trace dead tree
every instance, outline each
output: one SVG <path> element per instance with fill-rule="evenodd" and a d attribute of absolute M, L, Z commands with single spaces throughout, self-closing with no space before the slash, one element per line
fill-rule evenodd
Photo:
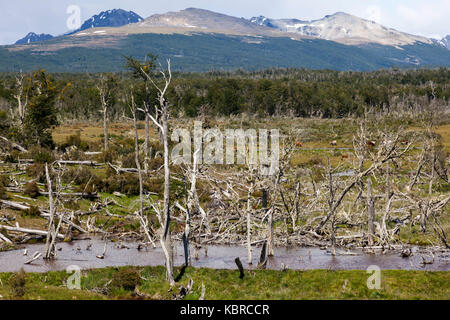
<path fill-rule="evenodd" d="M 109 119 L 108 115 L 109 109 L 113 106 L 114 102 L 114 91 L 116 87 L 116 82 L 115 78 L 111 75 L 107 76 L 103 75 L 100 79 L 100 84 L 96 87 L 99 93 L 101 105 L 101 111 L 103 114 L 104 138 L 104 150 L 107 151 L 109 146 L 109 136 L 108 125 Z"/>
<path fill-rule="evenodd" d="M 136 115 L 137 111 L 134 99 L 133 92 L 131 95 L 131 111 L 133 115 L 133 124 L 135 135 L 135 162 L 138 174 L 139 180 L 139 191 L 140 203 L 139 201 L 140 206 L 139 210 L 137 214 L 140 221 L 141 227 L 145 233 L 146 237 L 153 247 L 157 247 L 156 246 L 150 234 L 147 217 L 144 214 L 144 200 L 143 179 L 140 161 L 139 152 L 139 148 L 138 131 L 137 126 Z"/>
<path fill-rule="evenodd" d="M 17 102 L 17 109 L 19 120 L 19 121 L 21 128 L 23 127 L 25 116 L 26 108 L 28 104 L 28 93 L 24 91 L 26 91 L 26 85 L 24 81 L 24 75 L 21 71 L 16 77 L 16 86 L 17 90 L 15 94 L 13 95 Z"/>
<path fill-rule="evenodd" d="M 141 109 L 145 110 L 145 128 L 144 155 L 144 169 L 146 173 L 148 170 L 148 162 L 152 155 L 152 148 L 150 144 L 150 136 L 149 132 L 150 128 L 150 116 L 151 112 L 150 110 L 154 104 L 152 101 L 151 89 L 149 88 L 155 84 L 149 80 L 149 76 L 154 70 L 156 66 L 156 61 L 157 57 L 153 55 L 148 54 L 145 59 L 144 64 L 135 59 L 131 57 L 125 57 L 127 61 L 127 68 L 132 71 L 134 77 L 142 80 L 144 88 L 144 96 Z M 160 118 L 160 114 L 156 105 L 155 107 L 155 119 L 159 122 Z M 163 143 L 163 138 L 161 133 L 158 127 L 159 136 L 159 140 L 162 145 Z"/>
<path fill-rule="evenodd" d="M 206 214 L 200 205 L 200 204 L 197 192 L 197 186 L 198 164 L 199 154 L 200 150 L 195 150 L 193 157 L 193 164 L 191 169 L 189 166 L 185 169 L 185 177 L 188 177 L 190 182 L 190 187 L 188 191 L 187 190 L 186 208 L 180 207 L 182 206 L 177 203 L 178 208 L 185 213 L 185 226 L 183 236 L 183 241 L 185 257 L 185 264 L 187 267 L 190 263 L 190 251 L 189 244 L 191 233 L 191 221 L 192 215 L 196 213 L 200 213 L 202 217 L 199 228 L 201 231 Z"/>
<path fill-rule="evenodd" d="M 373 150 L 366 151 L 363 142 L 368 140 L 366 134 L 368 133 L 362 125 L 358 137 L 355 137 L 354 145 L 355 145 L 354 151 L 359 162 L 356 168 L 356 174 L 352 177 L 349 180 L 329 209 L 327 214 L 321 220 L 316 229 L 316 233 L 320 232 L 327 222 L 335 215 L 336 211 L 341 204 L 348 193 L 357 185 L 361 183 L 363 178 L 369 175 L 380 168 L 385 164 L 392 160 L 401 158 L 408 153 L 411 148 L 413 141 L 408 142 L 408 144 L 402 148 L 400 148 L 401 132 L 379 132 L 379 142 L 377 147 L 373 147 Z M 363 169 L 363 165 L 366 159 L 371 159 L 371 164 L 367 169 Z"/>
<path fill-rule="evenodd" d="M 44 259 L 51 259 L 56 257 L 56 243 L 63 218 L 59 218 L 59 221 L 56 221 L 56 215 L 57 206 L 53 196 L 54 193 L 53 190 L 51 178 L 49 172 L 48 164 L 46 164 L 45 169 L 46 176 L 49 195 L 49 215 L 48 230 L 46 240 L 45 250 L 44 255 Z M 58 184 L 60 187 L 60 175 L 58 178 Z M 60 192 L 60 190 L 57 191 Z"/>
<path fill-rule="evenodd" d="M 370 178 L 370 176 L 367 180 L 367 197 L 368 219 L 368 246 L 372 246 L 374 242 L 375 229 L 374 229 L 375 207 L 375 202 L 374 198 L 372 194 L 372 182 Z"/>
<path fill-rule="evenodd" d="M 156 113 L 161 115 L 158 120 L 150 114 L 148 108 L 139 110 L 145 112 L 158 128 L 162 136 L 164 149 L 164 188 L 163 211 L 163 223 L 160 241 L 165 256 L 166 262 L 167 279 L 171 286 L 175 284 L 173 273 L 173 251 L 170 228 L 170 185 L 169 134 L 168 120 L 169 114 L 168 102 L 165 97 L 168 88 L 171 82 L 172 77 L 170 60 L 167 60 L 167 72 L 161 69 L 160 72 L 164 80 L 164 84 L 161 88 L 143 67 L 140 68 L 141 72 L 146 76 L 148 80 L 155 88 L 158 92 L 159 107 L 157 107 Z"/>

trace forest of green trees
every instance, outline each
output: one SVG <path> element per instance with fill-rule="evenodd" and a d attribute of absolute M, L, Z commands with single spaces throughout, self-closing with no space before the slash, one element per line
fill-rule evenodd
<path fill-rule="evenodd" d="M 408 70 L 392 69 L 373 72 L 358 72 L 318 71 L 299 69 L 272 69 L 255 72 L 244 71 L 197 73 L 175 73 L 170 87 L 166 95 L 171 107 L 171 117 L 194 117 L 202 115 L 226 116 L 244 113 L 256 116 L 284 116 L 337 118 L 361 115 L 365 109 L 374 108 L 388 110 L 395 108 L 410 108 L 425 107 L 435 100 L 440 100 L 444 104 L 448 104 L 450 70 L 446 68 Z M 110 74 L 49 74 L 43 70 L 21 75 L 23 80 L 19 89 L 18 74 L 6 73 L 0 75 L 0 130 L 5 135 L 15 135 L 14 127 L 9 127 L 11 111 L 17 109 L 18 97 L 23 101 L 28 103 L 28 109 L 33 110 L 22 120 L 25 128 L 21 133 L 34 138 L 28 141 L 45 145 L 50 138 L 46 129 L 59 123 L 74 121 L 99 121 L 102 117 L 101 101 L 98 88 L 99 80 L 106 77 L 111 85 L 108 116 L 111 121 L 117 121 L 127 114 L 126 97 L 132 87 L 139 106 L 144 99 L 150 104 L 157 103 L 157 94 L 155 90 L 145 90 L 145 82 L 127 69 L 120 73 Z M 25 139 L 14 139 L 20 141 Z"/>

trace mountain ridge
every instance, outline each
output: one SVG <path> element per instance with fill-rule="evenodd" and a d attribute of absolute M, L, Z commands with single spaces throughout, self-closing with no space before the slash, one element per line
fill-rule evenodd
<path fill-rule="evenodd" d="M 45 41 L 53 38 L 53 36 L 49 34 L 43 34 L 45 33 L 39 34 L 37 34 L 33 32 L 29 32 L 25 37 L 20 39 L 15 42 L 16 45 L 24 44 L 28 44 L 34 42 L 36 42 Z"/>
<path fill-rule="evenodd" d="M 152 15 L 143 20 L 117 27 L 90 27 L 72 34 L 53 38 L 44 42 L 5 46 L 0 47 L 0 71 L 9 71 L 41 68 L 64 72 L 101 72 L 123 70 L 123 55 L 141 57 L 150 52 L 164 58 L 171 58 L 178 71 L 232 70 L 241 68 L 254 70 L 276 67 L 287 67 L 342 70 L 367 71 L 381 68 L 400 67 L 404 68 L 429 66 L 436 67 L 450 67 L 450 53 L 442 44 L 426 39 L 407 38 L 404 42 L 378 43 L 355 37 L 354 31 L 345 41 L 323 39 L 342 32 L 340 24 L 330 29 L 328 36 L 318 37 L 315 33 L 316 29 L 307 30 L 304 25 L 296 27 L 295 32 L 280 31 L 280 26 L 270 25 L 274 21 L 259 16 L 259 22 L 267 25 L 259 25 L 256 20 L 235 17 L 202 9 L 189 8 L 181 11 Z M 337 13 L 325 17 L 326 21 L 340 20 L 362 22 L 362 29 L 368 21 L 343 13 Z M 305 21 L 294 19 L 284 19 L 283 24 L 305 24 Z M 400 33 L 400 37 L 407 37 L 407 34 Z M 384 27 L 383 32 L 392 32 Z"/>
<path fill-rule="evenodd" d="M 373 21 L 368 20 L 343 12 L 337 12 L 331 15 L 327 15 L 320 19 L 310 21 L 295 19 L 272 19 L 264 16 L 254 17 L 249 20 L 253 23 L 263 25 L 289 33 L 298 34 L 339 42 L 345 44 L 358 44 L 373 43 L 396 46 L 399 45 L 408 45 L 417 42 L 421 42 L 431 44 L 431 40 L 427 38 L 413 35 L 390 28 L 384 26 Z"/>

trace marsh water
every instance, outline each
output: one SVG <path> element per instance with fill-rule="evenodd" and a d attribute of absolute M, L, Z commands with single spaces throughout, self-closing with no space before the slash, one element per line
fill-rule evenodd
<path fill-rule="evenodd" d="M 23 267 L 28 272 L 42 272 L 64 270 L 71 265 L 76 265 L 83 269 L 90 269 L 114 266 L 151 266 L 164 265 L 164 256 L 161 248 L 155 248 L 149 247 L 138 250 L 138 242 L 108 242 L 104 260 L 96 257 L 103 254 L 105 243 L 101 238 L 94 237 L 67 243 L 58 243 L 57 259 L 50 261 L 45 261 L 41 258 L 28 265 L 24 265 L 24 262 L 30 259 L 36 251 L 43 252 L 46 244 L 28 244 L 17 250 L 0 252 L 0 272 L 14 272 Z M 382 269 L 427 270 L 450 270 L 450 251 L 436 252 L 433 264 L 422 264 L 422 254 L 427 260 L 431 260 L 430 254 L 418 247 L 412 247 L 414 254 L 408 258 L 402 258 L 398 252 L 391 252 L 384 254 L 370 254 L 357 250 L 350 251 L 337 249 L 337 256 L 331 255 L 329 251 L 317 248 L 299 247 L 275 247 L 275 256 L 268 259 L 267 268 L 278 270 L 285 266 L 290 269 L 306 270 L 311 269 L 354 270 L 365 270 L 372 265 L 376 265 Z M 246 268 L 253 268 L 257 266 L 260 248 L 254 247 L 253 254 L 254 258 L 253 267 L 247 264 L 247 250 L 245 246 L 211 245 L 198 251 L 198 259 L 192 258 L 192 266 L 220 269 L 235 269 L 236 265 L 234 261 L 236 257 L 240 258 Z M 184 264 L 184 252 L 182 246 L 177 244 L 174 251 L 176 267 Z M 26 248 L 28 252 L 27 256 L 23 254 Z"/>

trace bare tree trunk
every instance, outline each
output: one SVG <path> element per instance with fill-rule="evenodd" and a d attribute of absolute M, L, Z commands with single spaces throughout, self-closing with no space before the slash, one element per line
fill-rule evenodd
<path fill-rule="evenodd" d="M 50 213 L 48 230 L 47 234 L 45 250 L 44 259 L 50 259 L 51 257 L 54 253 L 54 249 L 52 245 L 53 241 L 53 237 L 56 236 L 54 221 L 55 215 L 55 211 L 53 199 L 53 195 L 51 178 L 50 177 L 48 168 L 48 164 L 46 164 L 45 169 L 49 195 L 49 209 Z"/>
<path fill-rule="evenodd" d="M 369 246 L 373 246 L 374 238 L 374 226 L 375 206 L 374 199 L 372 193 L 372 183 L 370 177 L 367 180 L 367 196 L 368 216 L 368 244 Z"/>
<path fill-rule="evenodd" d="M 267 254 L 268 256 L 272 256 L 274 255 L 273 248 L 273 210 L 270 210 L 269 216 L 268 219 L 268 233 L 267 250 Z"/>
<path fill-rule="evenodd" d="M 108 107 L 107 109 L 106 103 L 103 107 L 103 116 L 104 134 L 104 150 L 107 151 L 109 147 L 109 141 L 108 124 L 108 117 L 107 113 Z"/>
<path fill-rule="evenodd" d="M 136 109 L 134 103 L 134 98 L 132 95 L 132 102 L 133 122 L 135 134 L 135 159 L 136 167 L 138 171 L 139 183 L 139 190 L 140 202 L 139 217 L 142 229 L 143 229 L 146 236 L 150 243 L 155 247 L 156 247 L 151 237 L 148 226 L 148 221 L 144 215 L 144 209 L 143 186 L 143 180 L 141 166 L 140 164 L 139 151 L 138 133 L 136 119 Z"/>
<path fill-rule="evenodd" d="M 332 249 L 331 253 L 334 257 L 336 254 L 336 217 L 334 214 L 331 220 L 331 237 Z"/>
<path fill-rule="evenodd" d="M 267 233 L 267 246 L 266 253 L 267 251 L 267 256 L 273 256 L 273 211 L 271 208 L 268 216 Z M 267 209 L 268 205 L 267 206 L 268 199 L 267 190 L 263 188 L 262 193 L 262 205 L 264 209 Z"/>
<path fill-rule="evenodd" d="M 199 151 L 195 151 L 193 159 L 193 166 L 191 174 L 191 187 L 189 192 L 188 199 L 186 214 L 185 228 L 183 236 L 183 240 L 185 255 L 185 264 L 187 267 L 190 263 L 190 258 L 189 239 L 190 235 L 191 215 L 194 209 L 194 207 L 198 205 L 198 201 L 196 191 L 197 170 L 198 156 Z"/>
<path fill-rule="evenodd" d="M 251 238 L 251 192 L 249 189 L 247 199 L 247 240 L 248 260 L 248 264 L 252 265 L 252 257 Z"/>
<path fill-rule="evenodd" d="M 435 172 L 436 156 L 436 152 L 434 149 L 434 143 L 431 145 L 433 146 L 432 150 L 433 154 L 433 157 L 431 165 L 431 174 L 429 184 L 429 192 L 428 192 L 430 196 L 432 195 L 432 191 L 433 187 Z"/>
<path fill-rule="evenodd" d="M 151 156 L 150 151 L 149 124 L 150 119 L 148 114 L 146 112 L 145 117 L 145 132 L 144 151 L 144 169 L 147 174 L 148 172 L 148 165 L 149 159 Z"/>
<path fill-rule="evenodd" d="M 24 82 L 24 76 L 22 72 L 20 72 L 19 76 L 16 77 L 16 83 L 18 90 L 18 91 L 14 96 L 14 97 L 17 101 L 18 112 L 19 116 L 19 121 L 21 129 L 23 130 L 24 121 L 25 115 L 25 110 L 28 103 L 28 98 L 26 93 L 25 96 L 25 100 L 24 102 L 22 101 L 24 89 L 25 84 L 24 86 L 23 80 Z"/>
<path fill-rule="evenodd" d="M 164 99 L 164 97 L 161 97 L 162 113 L 162 131 L 164 146 L 164 210 L 164 219 L 163 232 L 161 236 L 161 243 L 166 259 L 167 280 L 169 281 L 170 285 L 174 285 L 175 283 L 173 276 L 173 251 L 171 239 L 170 224 L 170 178 L 169 155 L 169 147 L 168 124 L 168 108 L 167 103 Z"/>
<path fill-rule="evenodd" d="M 145 112 L 158 128 L 164 147 L 164 189 L 163 212 L 163 223 L 160 241 L 165 256 L 166 264 L 166 277 L 172 287 L 175 283 L 173 273 L 173 249 L 171 240 L 170 223 L 170 175 L 169 148 L 168 111 L 168 103 L 164 96 L 170 84 L 172 76 L 171 71 L 170 60 L 167 61 L 168 74 L 161 70 L 161 73 L 165 81 L 165 85 L 163 89 L 157 86 L 153 80 L 145 70 L 141 68 L 141 71 L 159 92 L 159 109 L 155 105 L 155 119 L 150 115 L 147 107 Z"/>

